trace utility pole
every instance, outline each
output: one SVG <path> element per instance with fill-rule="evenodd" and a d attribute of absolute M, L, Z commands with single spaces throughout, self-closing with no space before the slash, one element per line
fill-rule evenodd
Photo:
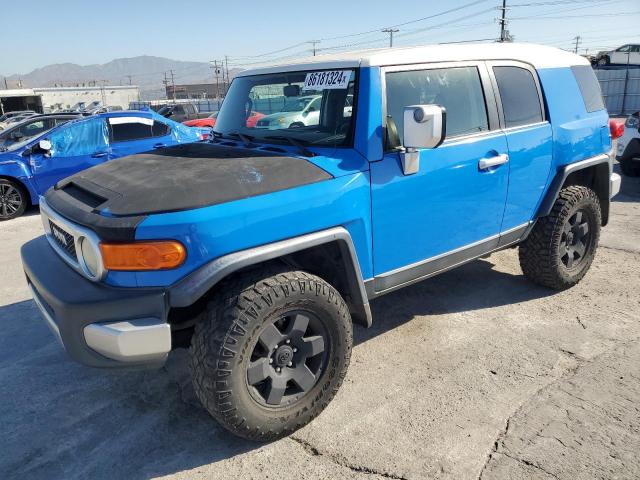
<path fill-rule="evenodd" d="M 173 100 L 175 103 L 176 99 L 176 91 L 174 75 L 174 71 L 172 70 L 170 70 L 172 87 L 172 94 Z"/>
<path fill-rule="evenodd" d="M 579 45 L 581 41 L 581 36 L 577 35 L 579 36 L 574 37 L 575 45 L 574 49 L 574 53 L 576 54 L 578 53 Z"/>
<path fill-rule="evenodd" d="M 313 44 L 312 45 L 312 50 L 313 56 L 316 56 L 317 48 L 316 50 L 316 45 L 322 41 L 318 40 L 312 40 L 305 43 L 307 43 Z"/>
<path fill-rule="evenodd" d="M 7 78 L 5 77 L 4 76 L 4 81 L 5 89 L 8 90 Z"/>
<path fill-rule="evenodd" d="M 225 98 L 230 85 L 229 71 L 228 68 L 228 57 L 229 56 L 225 55 L 224 66 L 224 68 L 226 72 L 226 79 L 227 81 L 224 93 Z"/>
<path fill-rule="evenodd" d="M 164 73 L 163 71 L 164 79 L 162 83 L 163 83 L 165 87 L 165 95 L 167 98 L 168 99 L 167 89 L 168 85 L 167 72 L 165 71 Z"/>
<path fill-rule="evenodd" d="M 218 67 L 218 62 L 219 61 L 215 60 L 213 61 L 213 65 L 215 80 L 216 88 L 215 93 L 216 91 L 216 97 L 218 105 L 218 110 L 220 107 L 220 96 L 219 77 L 220 71 Z"/>
<path fill-rule="evenodd" d="M 399 31 L 399 29 L 390 28 L 386 28 L 381 31 L 384 33 L 389 33 L 389 46 L 390 48 L 393 47 L 393 34 Z"/>
<path fill-rule="evenodd" d="M 132 85 L 132 75 L 125 75 L 125 77 L 127 77 L 129 81 L 129 85 Z"/>
<path fill-rule="evenodd" d="M 501 10 L 501 15 L 498 21 L 500 28 L 500 35 L 499 42 L 505 42 L 511 40 L 507 29 L 506 28 L 508 22 L 506 18 L 507 7 L 506 4 L 506 0 L 502 0 L 502 7 L 498 7 L 499 10 Z"/>

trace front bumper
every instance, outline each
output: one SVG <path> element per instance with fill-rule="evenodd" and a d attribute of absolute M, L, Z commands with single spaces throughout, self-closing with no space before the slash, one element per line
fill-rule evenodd
<path fill-rule="evenodd" d="M 35 302 L 46 322 L 73 360 L 92 367 L 117 367 L 162 366 L 171 348 L 171 326 L 166 322 L 167 312 L 166 291 L 160 288 L 117 288 L 90 281 L 76 272 L 53 251 L 45 237 L 41 236 L 25 244 L 20 251 L 28 284 Z"/>

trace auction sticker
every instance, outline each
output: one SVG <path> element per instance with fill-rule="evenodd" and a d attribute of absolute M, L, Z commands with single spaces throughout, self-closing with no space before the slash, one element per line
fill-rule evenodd
<path fill-rule="evenodd" d="M 352 70 L 337 70 L 335 71 L 330 71 L 310 72 L 306 74 L 303 90 L 314 90 L 337 89 L 347 89 L 352 72 Z"/>

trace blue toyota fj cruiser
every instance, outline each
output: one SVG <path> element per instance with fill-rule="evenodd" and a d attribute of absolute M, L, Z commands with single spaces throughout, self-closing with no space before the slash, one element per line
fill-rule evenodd
<path fill-rule="evenodd" d="M 219 113 L 212 142 L 177 145 L 111 161 L 60 181 L 40 199 L 45 235 L 22 246 L 23 267 L 36 304 L 72 359 L 97 368 L 163 364 L 171 349 L 189 347 L 194 388 L 206 409 L 229 430 L 245 438 L 269 440 L 291 433 L 318 415 L 337 392 L 349 364 L 352 341 L 352 322 L 371 326 L 370 300 L 495 251 L 517 245 L 523 273 L 537 284 L 560 290 L 580 282 L 593 261 L 601 227 L 608 223 L 610 198 L 619 191 L 621 177 L 612 173 L 611 144 L 607 115 L 595 75 L 584 58 L 552 48 L 520 44 L 487 44 L 390 49 L 342 54 L 244 72 L 235 78 Z M 271 116 L 301 97 L 320 96 L 318 122 L 285 124 L 276 129 L 247 128 L 246 118 L 253 110 Z"/>

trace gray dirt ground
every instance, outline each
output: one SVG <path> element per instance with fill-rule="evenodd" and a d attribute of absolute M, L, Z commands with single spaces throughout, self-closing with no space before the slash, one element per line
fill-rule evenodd
<path fill-rule="evenodd" d="M 504 251 L 375 301 L 373 329 L 357 329 L 352 363 L 343 388 L 325 412 L 310 425 L 289 438 L 264 446 L 235 439 L 217 426 L 199 406 L 192 391 L 183 352 L 176 353 L 161 371 L 111 372 L 88 369 L 70 362 L 40 319 L 25 287 L 19 261 L 19 245 L 42 232 L 37 214 L 1 224 L 0 339 L 0 479 L 142 478 L 309 479 L 339 478 L 556 479 L 631 479 L 640 477 L 640 182 L 624 178 L 623 193 L 615 199 L 611 223 L 604 231 L 596 260 L 585 280 L 572 290 L 556 293 L 532 285 L 522 277 L 515 250 Z"/>

